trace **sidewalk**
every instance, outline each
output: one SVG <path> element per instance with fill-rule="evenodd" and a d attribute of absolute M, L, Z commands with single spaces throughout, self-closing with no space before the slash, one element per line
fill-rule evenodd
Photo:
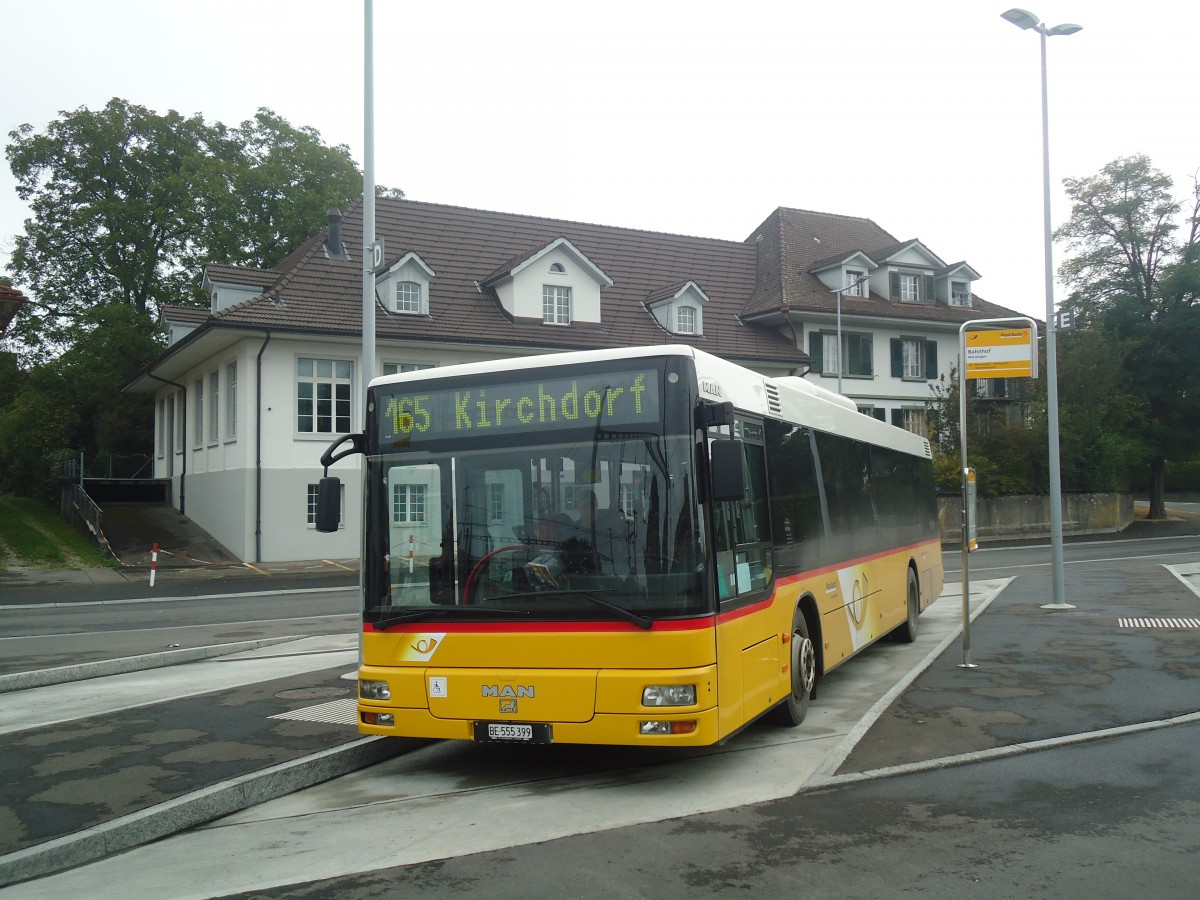
<path fill-rule="evenodd" d="M 1079 566 L 1066 568 L 1066 598 L 1075 610 L 1043 610 L 1040 605 L 1051 602 L 1051 576 L 1025 576 L 1015 579 L 972 624 L 970 660 L 977 668 L 964 668 L 961 640 L 947 648 L 872 725 L 838 770 L 839 775 L 945 759 L 952 763 L 961 755 L 1057 739 L 1085 740 L 1099 730 L 1161 722 L 1200 712 L 1200 565 L 1181 566 L 1182 580 L 1159 565 L 1143 565 L 1125 579 Z M 1200 538 L 1195 559 L 1200 562 Z"/>

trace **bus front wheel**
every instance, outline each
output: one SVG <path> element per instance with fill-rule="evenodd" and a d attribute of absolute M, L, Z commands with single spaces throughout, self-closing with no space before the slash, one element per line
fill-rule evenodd
<path fill-rule="evenodd" d="M 802 723 L 811 704 L 817 677 L 816 649 L 810 636 L 808 626 L 802 611 L 798 608 L 794 614 L 790 645 L 791 692 L 787 699 L 776 708 L 775 717 L 778 723 L 791 728 Z"/>

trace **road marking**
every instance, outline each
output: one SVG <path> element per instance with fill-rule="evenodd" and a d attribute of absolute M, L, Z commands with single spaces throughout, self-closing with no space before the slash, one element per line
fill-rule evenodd
<path fill-rule="evenodd" d="M 1118 619 L 1118 627 L 1125 628 L 1200 628 L 1200 619 L 1194 618 L 1152 618 L 1124 617 Z"/>
<path fill-rule="evenodd" d="M 269 719 L 292 720 L 356 726 L 358 722 L 357 700 L 343 698 L 312 706 L 275 714 L 267 717 Z"/>

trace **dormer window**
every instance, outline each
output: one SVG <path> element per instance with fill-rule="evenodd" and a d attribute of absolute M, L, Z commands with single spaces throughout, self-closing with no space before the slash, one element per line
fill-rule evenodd
<path fill-rule="evenodd" d="M 969 286 L 969 282 L 963 281 L 952 281 L 951 285 L 950 306 L 971 307 L 971 298 Z"/>
<path fill-rule="evenodd" d="M 394 310 L 399 313 L 421 313 L 421 284 L 411 281 L 400 281 L 396 285 Z"/>
<path fill-rule="evenodd" d="M 570 286 L 548 285 L 543 285 L 543 324 L 569 325 L 571 321 L 571 304 L 572 294 Z"/>
<path fill-rule="evenodd" d="M 691 306 L 680 306 L 677 311 L 677 333 L 682 334 L 694 334 L 696 330 L 696 309 Z"/>
<path fill-rule="evenodd" d="M 864 278 L 866 273 L 861 270 L 847 269 L 845 273 L 845 281 L 846 289 L 842 292 L 846 295 L 863 297 L 867 296 L 868 289 L 867 282 Z"/>
<path fill-rule="evenodd" d="M 932 275 L 922 273 L 897 271 L 893 270 L 890 274 L 890 298 L 901 302 L 930 304 L 934 302 L 934 280 Z"/>

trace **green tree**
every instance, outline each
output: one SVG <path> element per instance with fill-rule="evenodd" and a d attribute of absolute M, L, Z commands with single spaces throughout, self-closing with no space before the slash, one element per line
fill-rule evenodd
<path fill-rule="evenodd" d="M 341 205 L 361 192 L 361 177 L 345 146 L 326 147 L 312 128 L 296 128 L 266 108 L 236 129 L 172 111 L 162 115 L 115 97 L 103 109 L 66 112 L 39 134 L 28 124 L 10 132 L 6 153 L 20 196 L 34 212 L 15 242 L 10 269 L 16 283 L 27 286 L 33 298 L 12 326 L 12 340 L 41 359 L 69 344 L 88 327 L 83 313 L 97 305 L 123 304 L 153 318 L 160 303 L 195 301 L 203 263 L 214 262 L 270 267 L 323 227 L 326 207 Z"/>
<path fill-rule="evenodd" d="M 6 153 L 20 196 L 33 210 L 22 234 L 16 236 L 10 267 L 12 278 L 30 297 L 3 341 L 13 352 L 0 357 L 5 384 L 0 393 L 0 474 L 9 489 L 46 494 L 53 486 L 60 458 L 70 450 L 88 454 L 146 452 L 151 442 L 149 405 L 120 393 L 120 385 L 162 350 L 156 319 L 161 303 L 203 303 L 198 291 L 204 262 L 271 267 L 324 227 L 326 208 L 341 205 L 361 193 L 361 177 L 345 146 L 325 147 L 315 129 L 294 127 L 267 108 L 235 129 L 172 111 L 162 115 L 115 97 L 101 109 L 64 112 L 41 133 L 26 124 L 10 133 Z"/>
<path fill-rule="evenodd" d="M 1200 310 L 1197 305 L 1200 276 L 1197 259 L 1197 206 L 1192 208 L 1191 228 L 1185 241 L 1176 236 L 1182 206 L 1173 196 L 1172 179 L 1152 167 L 1148 157 L 1140 155 L 1113 160 L 1094 177 L 1064 180 L 1072 205 L 1072 216 L 1055 234 L 1075 253 L 1060 266 L 1059 275 L 1073 290 L 1070 304 L 1081 311 L 1083 328 L 1099 328 L 1111 340 L 1112 365 L 1119 367 L 1126 392 L 1138 404 L 1139 437 L 1150 472 L 1150 518 L 1164 518 L 1166 461 L 1189 459 L 1200 447 L 1200 430 L 1194 426 L 1200 415 Z"/>

